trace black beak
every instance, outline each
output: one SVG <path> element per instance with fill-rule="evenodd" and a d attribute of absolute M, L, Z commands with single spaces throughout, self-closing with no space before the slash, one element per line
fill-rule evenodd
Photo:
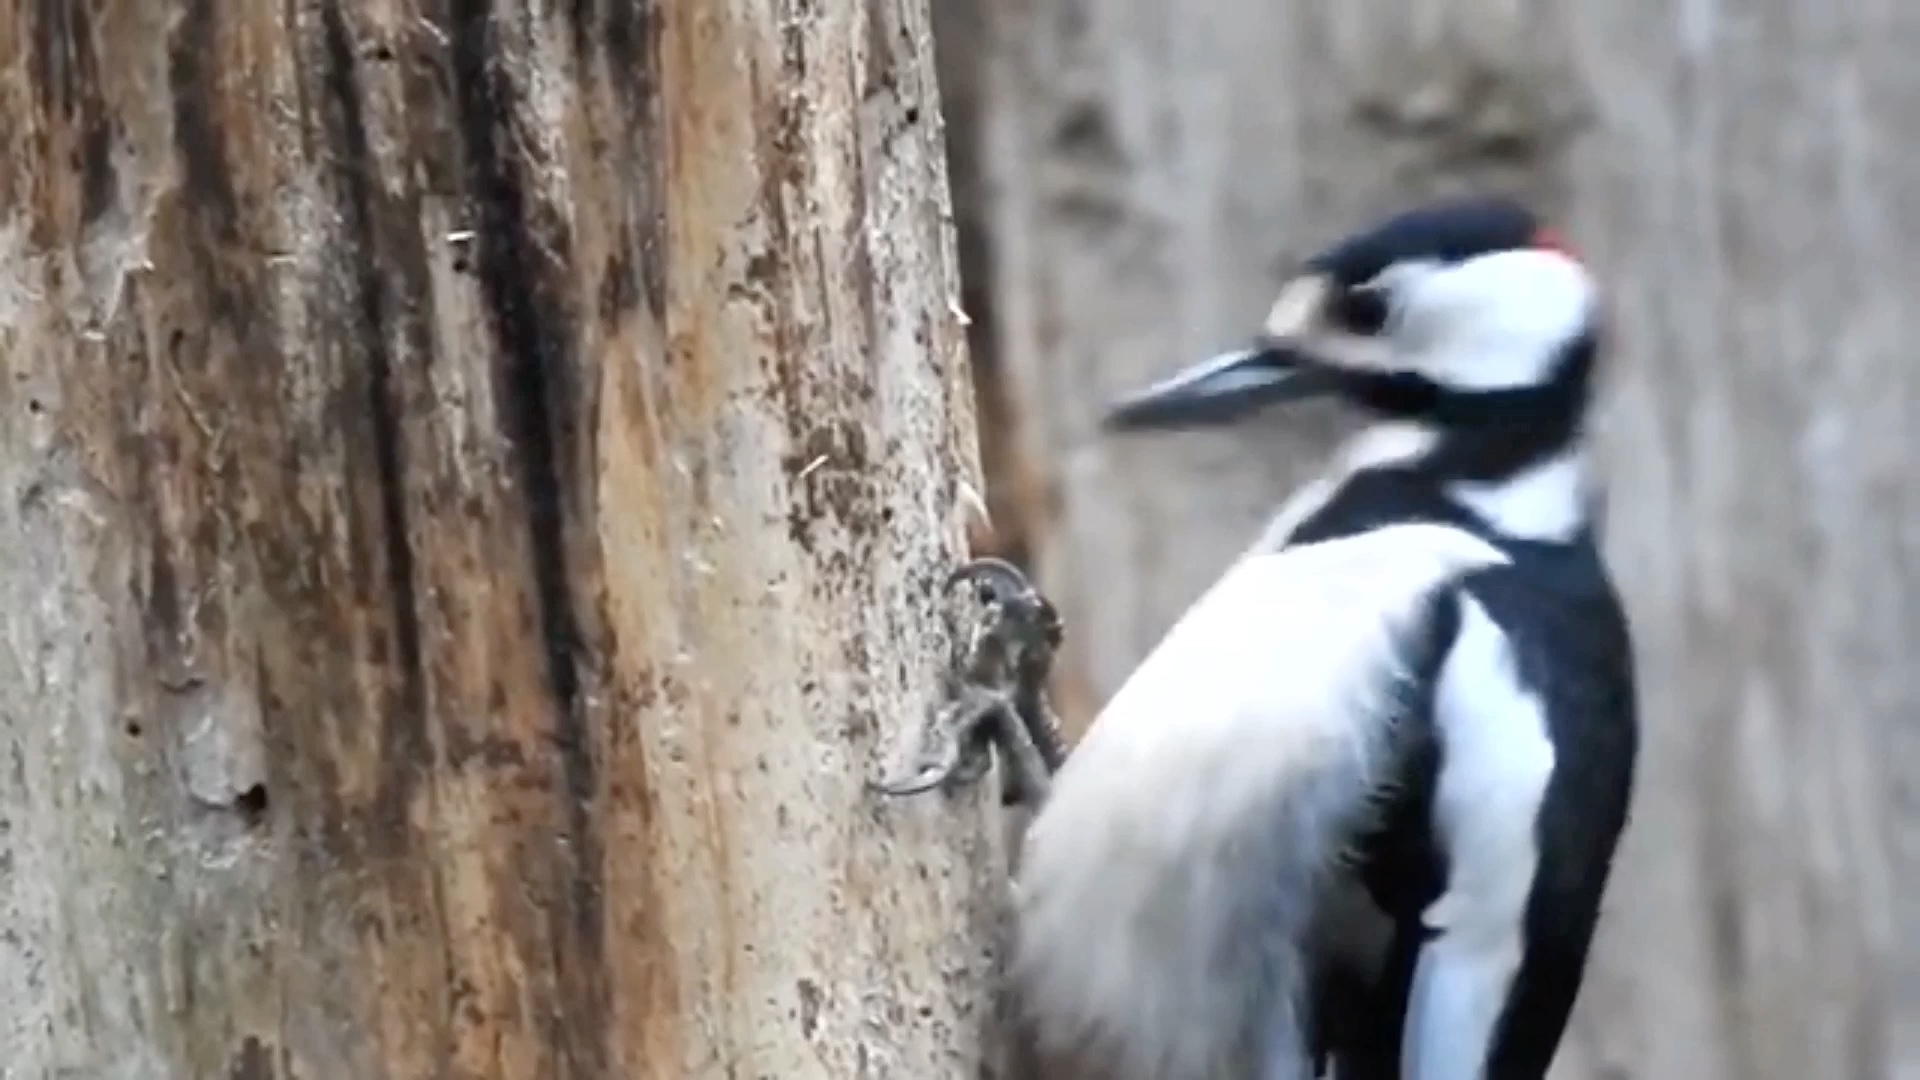
<path fill-rule="evenodd" d="M 1226 424 L 1271 405 L 1329 395 L 1338 388 L 1334 371 L 1313 362 L 1298 350 L 1286 346 L 1269 345 L 1225 354 L 1191 366 L 1112 405 L 1102 425 L 1112 431 L 1176 430 Z"/>

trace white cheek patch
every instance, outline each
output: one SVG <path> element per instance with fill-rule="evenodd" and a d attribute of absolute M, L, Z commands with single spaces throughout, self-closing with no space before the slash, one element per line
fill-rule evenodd
<path fill-rule="evenodd" d="M 1406 332 L 1396 335 L 1407 364 L 1442 385 L 1461 390 L 1493 390 L 1537 385 L 1548 379 L 1562 349 L 1587 327 L 1594 316 L 1598 292 L 1588 272 L 1576 261 L 1555 250 L 1532 248 L 1483 255 L 1427 277 L 1406 292 Z"/>

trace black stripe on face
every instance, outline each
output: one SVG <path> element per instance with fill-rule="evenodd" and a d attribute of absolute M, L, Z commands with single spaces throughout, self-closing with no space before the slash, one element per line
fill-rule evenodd
<path fill-rule="evenodd" d="M 1396 262 L 1425 261 L 1453 264 L 1486 254 L 1531 247 L 1541 228 L 1538 218 L 1519 202 L 1500 196 L 1473 196 L 1428 204 L 1397 214 L 1370 230 L 1348 238 L 1308 260 L 1308 271 L 1325 273 L 1344 289 L 1365 283 Z"/>
<path fill-rule="evenodd" d="M 1549 380 L 1537 385 L 1496 390 L 1470 391 L 1448 390 L 1416 374 L 1342 372 L 1342 391 L 1347 397 L 1375 413 L 1432 425 L 1439 430 L 1442 440 L 1423 465 L 1456 480 L 1490 480 L 1503 478 L 1569 447 L 1579 438 L 1590 399 L 1599 346 L 1597 334 L 1585 334 L 1562 351 Z"/>

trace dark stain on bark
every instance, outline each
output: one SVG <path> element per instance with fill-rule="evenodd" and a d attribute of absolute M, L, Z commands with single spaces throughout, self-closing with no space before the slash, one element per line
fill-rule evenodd
<path fill-rule="evenodd" d="M 637 144 L 643 157 L 633 172 L 636 189 L 638 259 L 637 264 L 640 292 L 657 324 L 664 326 L 668 310 L 666 192 L 667 179 L 665 145 L 648 139 L 647 134 L 666 130 L 660 113 L 668 106 L 667 89 L 661 79 L 662 24 L 664 16 L 661 0 L 637 0 L 633 3 L 616 5 L 632 12 L 631 23 L 617 36 L 624 41 L 630 31 L 631 40 L 622 47 L 609 50 L 615 64 L 614 85 L 628 87 L 624 113 L 639 125 Z"/>
<path fill-rule="evenodd" d="M 182 628 L 178 578 L 168 546 L 169 539 L 156 522 L 150 544 L 148 571 L 145 582 L 144 628 L 146 632 L 149 663 L 159 665 L 170 657 Z M 157 492 L 157 487 L 149 475 L 144 477 L 143 494 Z M 140 471 L 150 474 L 150 467 Z"/>
<path fill-rule="evenodd" d="M 405 484 L 407 458 L 403 435 L 401 396 L 396 387 L 388 341 L 389 311 L 382 271 L 382 236 L 377 227 L 380 197 L 370 179 L 374 166 L 359 91 L 355 50 L 338 1 L 332 0 L 321 9 L 325 89 L 333 108 L 338 154 L 335 164 L 346 250 L 358 261 L 351 286 L 360 324 L 354 338 L 366 352 L 365 423 L 370 424 L 385 570 L 383 607 L 391 613 L 391 644 L 386 659 L 399 676 L 398 696 L 381 717 L 385 767 L 376 807 L 375 848 L 389 850 L 408 835 L 408 808 L 432 764 L 427 725 L 422 636 L 415 586 L 415 562 Z"/>
<path fill-rule="evenodd" d="M 78 179 L 81 222 L 92 221 L 105 211 L 116 193 L 116 180 L 110 157 L 112 131 L 101 97 L 98 64 L 94 49 L 93 16 L 88 5 L 62 0 L 34 0 L 28 54 L 30 59 L 29 82 L 40 98 L 40 112 L 49 117 L 65 117 L 74 136 L 66 163 L 71 172 L 58 178 L 59 185 L 68 186 Z"/>
<path fill-rule="evenodd" d="M 660 110 L 663 106 L 660 53 L 663 12 L 656 0 L 572 0 L 569 13 L 575 53 L 582 70 L 606 86 L 618 107 L 611 116 L 596 117 L 621 128 L 625 139 L 598 139 L 598 150 L 612 154 L 619 181 L 631 187 L 636 218 L 632 245 L 617 247 L 607 267 L 598 299 L 601 319 L 609 322 L 643 298 L 657 323 L 665 318 L 666 300 L 664 192 L 664 154 L 651 140 L 651 133 L 661 130 Z"/>
<path fill-rule="evenodd" d="M 875 483 L 876 463 L 861 424 L 825 415 L 808 421 L 793 432 L 799 445 L 781 461 L 793 489 L 789 496 L 788 523 L 790 539 L 806 551 L 817 554 L 816 527 L 825 523 L 838 523 L 856 543 L 872 534 L 880 501 Z"/>
<path fill-rule="evenodd" d="M 638 299 L 638 284 L 634 262 L 626 251 L 617 250 L 609 256 L 603 270 L 599 292 L 599 315 L 603 322 L 611 324 L 624 312 L 630 309 Z"/>
<path fill-rule="evenodd" d="M 231 1058 L 228 1072 L 229 1080 L 275 1080 L 272 1049 L 256 1037 L 248 1035 Z"/>
<path fill-rule="evenodd" d="M 549 687 L 556 707 L 555 744 L 561 759 L 571 872 L 566 891 L 572 948 L 554 935 L 554 962 L 561 981 L 577 980 L 567 1016 L 555 1018 L 569 1030 L 554 1039 L 573 1076 L 604 1076 L 608 1059 L 607 990 L 605 970 L 602 845 L 593 820 L 599 781 L 594 739 L 588 730 L 580 654 L 583 647 L 581 620 L 575 606 L 565 529 L 568 470 L 578 462 L 574 380 L 575 344 L 558 283 L 541 270 L 565 264 L 564 238 L 551 214 L 534 204 L 512 155 L 521 142 L 510 129 L 516 94 L 497 59 L 490 12 L 484 0 L 453 0 L 450 16 L 454 104 L 477 228 L 475 262 L 500 357 L 497 394 L 512 443 L 525 510 Z"/>
<path fill-rule="evenodd" d="M 653 86 L 648 81 L 636 81 L 635 76 L 652 73 L 650 51 L 657 11 L 653 0 L 569 0 L 568 17 L 572 29 L 574 51 L 583 61 L 597 56 L 604 58 L 611 88 L 621 95 L 624 103 L 651 102 Z"/>
<path fill-rule="evenodd" d="M 174 138 L 187 196 L 210 212 L 201 217 L 221 240 L 236 237 L 239 225 L 237 199 L 229 178 L 231 172 L 215 111 L 217 99 L 214 41 L 218 40 L 214 0 L 186 0 L 185 9 L 169 46 L 169 80 L 174 109 Z"/>
<path fill-rule="evenodd" d="M 85 34 L 87 15 L 80 5 L 74 5 L 65 0 L 35 0 L 29 53 L 31 83 L 40 91 L 48 111 L 71 112 L 86 80 L 81 66 L 86 63 Z"/>
<path fill-rule="evenodd" d="M 117 177 L 111 159 L 113 140 L 112 127 L 95 98 L 93 110 L 85 118 L 76 166 L 81 180 L 83 198 L 81 208 L 82 222 L 90 223 L 104 215 L 113 204 L 118 193 Z"/>

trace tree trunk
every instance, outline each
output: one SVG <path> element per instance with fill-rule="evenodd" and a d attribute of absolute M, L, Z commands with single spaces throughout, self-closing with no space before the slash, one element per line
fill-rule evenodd
<path fill-rule="evenodd" d="M 0 14 L 0 523 L 0 1057 L 7 1075 L 104 1078 L 972 1077 L 992 1036 L 988 992 L 1001 877 L 988 793 L 883 806 L 865 793 L 878 737 L 929 703 L 942 639 L 933 590 L 960 552 L 953 491 L 976 467 L 924 2 L 498 5 L 469 0 L 52 4 L 3 0 Z"/>
<path fill-rule="evenodd" d="M 1609 481 L 1608 544 L 1636 623 L 1647 739 L 1635 820 L 1560 1078 L 1920 1077 L 1920 907 L 1920 819 L 1907 778 L 1920 772 L 1920 674 L 1907 655 L 1920 633 L 1920 481 L 1915 481 L 1920 271 L 1899 224 L 1920 219 L 1920 86 L 1909 75 L 1920 22 L 1895 4 L 1827 8 L 1808 0 L 1768 0 L 1717 14 L 1712 5 L 1423 3 L 1375 6 L 1320 0 L 980 2 L 979 41 L 947 52 L 979 63 L 979 139 L 995 358 L 1021 412 L 990 443 L 1032 442 L 1062 505 L 1030 533 L 1040 579 L 1067 619 L 1069 656 L 1102 700 L 1347 427 L 1326 410 L 1275 415 L 1230 433 L 1124 440 L 1100 437 L 1093 423 L 1111 396 L 1246 338 L 1293 260 L 1382 210 L 1467 184 L 1519 191 L 1559 218 L 1612 288 L 1613 384 L 1602 435 Z"/>

